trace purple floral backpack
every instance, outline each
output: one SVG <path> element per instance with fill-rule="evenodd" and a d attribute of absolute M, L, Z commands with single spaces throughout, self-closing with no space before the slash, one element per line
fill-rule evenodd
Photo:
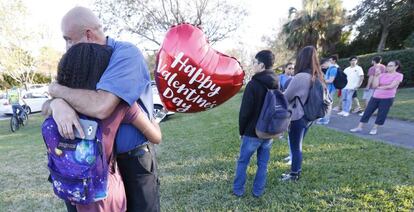
<path fill-rule="evenodd" d="M 54 192 L 61 199 L 78 204 L 87 204 L 101 200 L 107 197 L 107 189 L 108 165 L 102 143 L 102 132 L 98 125 L 95 139 L 91 140 L 80 139 L 68 140 L 60 136 L 57 125 L 53 118 L 49 117 L 44 122 L 42 126 L 42 134 L 47 149 L 48 167 Z"/>

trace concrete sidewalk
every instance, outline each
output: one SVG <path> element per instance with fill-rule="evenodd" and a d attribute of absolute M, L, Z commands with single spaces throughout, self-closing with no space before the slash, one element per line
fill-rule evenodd
<path fill-rule="evenodd" d="M 330 122 L 328 125 L 321 125 L 333 129 L 352 134 L 361 137 L 384 142 L 389 144 L 403 147 L 411 149 L 414 149 L 414 122 L 403 121 L 394 119 L 387 119 L 384 125 L 378 128 L 378 132 L 377 135 L 369 135 L 369 132 L 374 124 L 376 116 L 372 116 L 368 124 L 365 125 L 363 131 L 358 133 L 351 133 L 349 130 L 356 127 L 359 122 L 361 117 L 356 114 L 352 114 L 348 117 L 344 117 L 337 115 L 337 111 L 332 111 L 332 114 Z"/>

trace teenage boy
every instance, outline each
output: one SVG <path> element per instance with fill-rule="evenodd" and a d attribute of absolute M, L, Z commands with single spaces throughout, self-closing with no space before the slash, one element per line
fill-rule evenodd
<path fill-rule="evenodd" d="M 347 76 L 348 82 L 344 89 L 342 91 L 342 111 L 337 114 L 342 116 L 346 117 L 349 116 L 352 104 L 354 92 L 356 92 L 359 87 L 361 86 L 364 76 L 363 69 L 359 66 L 357 64 L 358 59 L 356 56 L 352 56 L 349 58 L 350 66 L 345 69 L 344 72 Z"/>
<path fill-rule="evenodd" d="M 277 89 L 279 86 L 278 77 L 272 69 L 275 58 L 273 53 L 268 50 L 264 50 L 257 53 L 253 62 L 253 67 L 254 75 L 251 80 L 247 85 L 243 97 L 239 114 L 239 131 L 241 139 L 240 155 L 237 164 L 236 173 L 233 186 L 233 194 L 240 197 L 244 194 L 245 190 L 246 174 L 246 170 L 249 164 L 250 158 L 257 151 L 257 170 L 253 185 L 253 189 L 252 193 L 254 197 L 259 197 L 264 193 L 267 173 L 267 167 L 270 156 L 270 152 L 272 145 L 272 139 L 261 139 L 257 137 L 255 129 L 265 97 L 267 89 Z"/>

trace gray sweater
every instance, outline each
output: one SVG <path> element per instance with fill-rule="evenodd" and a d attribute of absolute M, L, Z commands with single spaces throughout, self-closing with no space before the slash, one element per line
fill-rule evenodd
<path fill-rule="evenodd" d="M 297 73 L 292 79 L 285 91 L 284 94 L 288 102 L 289 102 L 289 106 L 292 111 L 292 115 L 291 120 L 293 121 L 298 120 L 302 118 L 304 114 L 303 109 L 298 99 L 297 98 L 295 99 L 296 96 L 299 97 L 304 105 L 308 97 L 311 84 L 311 75 L 307 73 Z"/>

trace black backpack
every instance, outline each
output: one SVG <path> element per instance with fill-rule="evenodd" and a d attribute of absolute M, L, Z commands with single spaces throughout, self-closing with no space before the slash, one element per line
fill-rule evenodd
<path fill-rule="evenodd" d="M 300 98 L 296 96 L 296 98 L 298 98 L 301 105 L 304 111 L 304 115 L 305 119 L 309 121 L 313 121 L 317 119 L 322 118 L 327 114 L 329 108 L 332 104 L 332 100 L 328 93 L 328 91 L 326 87 L 319 79 L 315 79 L 312 83 L 309 93 L 309 95 L 306 102 L 303 104 Z"/>
<path fill-rule="evenodd" d="M 333 82 L 334 87 L 337 89 L 343 89 L 346 85 L 348 81 L 347 79 L 347 75 L 338 67 L 337 69 L 337 73 Z"/>
<path fill-rule="evenodd" d="M 290 119 L 292 112 L 288 108 L 288 102 L 283 93 L 276 89 L 268 89 L 266 86 L 267 92 L 261 110 L 261 112 L 256 125 L 256 134 L 258 138 L 265 139 L 277 138 L 279 135 L 287 130 L 290 123 Z M 257 80 L 261 85 L 265 86 Z"/>

